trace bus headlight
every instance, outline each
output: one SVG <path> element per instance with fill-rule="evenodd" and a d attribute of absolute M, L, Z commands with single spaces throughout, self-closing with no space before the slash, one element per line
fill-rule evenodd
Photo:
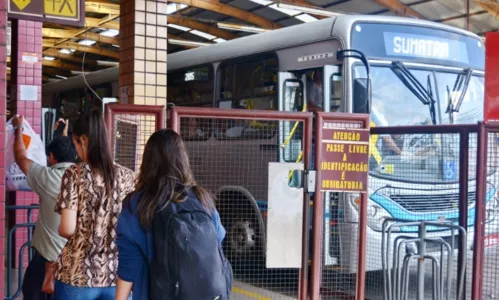
<path fill-rule="evenodd" d="M 368 199 L 367 208 L 368 226 L 372 229 L 376 231 L 382 231 L 383 222 L 387 219 L 393 217 L 384 208 L 376 203 L 370 199 Z M 359 211 L 360 197 L 358 197 L 354 199 L 353 198 L 352 203 L 355 209 Z"/>

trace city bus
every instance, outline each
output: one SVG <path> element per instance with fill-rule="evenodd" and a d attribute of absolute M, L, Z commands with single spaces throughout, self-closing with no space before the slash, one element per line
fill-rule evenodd
<path fill-rule="evenodd" d="M 308 107 L 327 112 L 361 113 L 370 112 L 373 126 L 386 126 L 456 124 L 475 124 L 483 119 L 484 79 L 484 43 L 478 36 L 451 26 L 422 20 L 397 17 L 361 15 L 343 15 L 298 25 L 168 55 L 168 102 L 180 106 L 291 111 L 299 111 L 313 97 L 321 99 Z M 226 251 L 237 259 L 246 258 L 262 261 L 266 248 L 267 170 L 269 161 L 296 162 L 302 145 L 297 137 L 285 148 L 280 147 L 284 136 L 245 121 L 237 130 L 221 132 L 212 129 L 218 125 L 197 126 L 194 119 L 194 131 L 184 134 L 190 152 L 192 166 L 198 181 L 216 195 L 222 221 L 227 230 Z M 415 220 L 457 220 L 459 192 L 458 179 L 459 142 L 454 139 L 426 135 L 372 136 L 371 161 L 369 165 L 369 189 L 367 247 L 367 271 L 381 270 L 382 223 L 388 218 Z M 358 194 L 329 193 L 325 199 L 323 265 L 348 273 L 355 273 L 358 224 Z M 80 75 L 61 82 L 43 85 L 43 93 L 62 93 L 86 86 Z M 497 206 L 495 170 L 491 170 L 487 192 L 487 223 L 496 219 Z M 86 75 L 86 80 L 92 85 L 118 81 L 118 67 Z M 476 167 L 470 164 L 469 215 L 469 247 L 473 237 L 475 195 L 474 182 Z M 368 62 L 369 70 L 359 57 L 338 57 L 340 50 L 354 50 Z M 470 161 L 476 156 L 476 136 L 470 140 Z M 429 234 L 449 240 L 451 232 L 434 231 Z M 416 229 L 407 228 L 393 236 L 416 234 Z M 114 88 L 111 96 L 119 97 L 118 89 Z M 422 156 L 414 154 L 421 149 L 427 150 Z M 494 237 L 495 233 L 487 231 L 487 235 Z M 290 130 L 285 125 L 278 130 Z"/>

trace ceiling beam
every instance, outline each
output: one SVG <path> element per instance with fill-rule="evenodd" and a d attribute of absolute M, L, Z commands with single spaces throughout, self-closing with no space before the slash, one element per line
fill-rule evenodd
<path fill-rule="evenodd" d="M 60 53 L 59 50 L 53 48 L 43 51 L 43 55 L 46 56 L 57 58 L 57 59 L 69 61 L 78 63 L 82 64 L 82 58 L 79 57 L 74 55 Z M 85 60 L 85 64 L 96 65 L 98 61 L 86 58 Z"/>
<path fill-rule="evenodd" d="M 112 29 L 119 30 L 120 28 L 119 22 L 112 20 L 116 19 L 116 16 L 112 16 L 101 19 L 97 18 L 92 18 L 86 17 L 85 20 L 85 26 L 87 27 L 91 27 L 96 28 L 96 27 L 108 29 Z M 113 19 L 111 20 L 108 19 Z"/>
<path fill-rule="evenodd" d="M 66 42 L 55 45 L 54 43 L 46 42 L 44 39 L 42 47 L 54 48 L 58 48 L 60 49 L 64 48 L 69 49 L 73 49 L 77 51 L 91 53 L 104 56 L 110 57 L 119 60 L 119 52 L 111 51 L 113 50 L 103 49 L 93 46 L 89 46 L 89 47 L 81 45 L 77 43 Z"/>
<path fill-rule="evenodd" d="M 496 18 L 499 18 L 499 6 L 498 4 L 494 4 L 488 1 L 473 0 L 473 2 L 479 6 L 483 9 L 487 11 L 488 13 Z"/>
<path fill-rule="evenodd" d="M 390 10 L 402 16 L 409 16 L 421 19 L 426 19 L 424 16 L 415 10 L 398 0 L 373 0 L 378 4 L 384 6 Z"/>
<path fill-rule="evenodd" d="M 104 3 L 85 1 L 85 11 L 87 12 L 103 14 L 119 15 L 120 13 L 120 8 L 119 4 Z"/>
<path fill-rule="evenodd" d="M 42 73 L 43 71 L 43 74 L 53 75 L 51 76 L 59 75 L 63 76 L 68 77 L 72 76 L 71 72 L 67 70 L 53 67 L 49 66 L 43 66 Z"/>
<path fill-rule="evenodd" d="M 72 64 L 66 63 L 59 61 L 53 60 L 51 61 L 47 60 L 43 60 L 43 66 L 58 68 L 71 71 L 80 71 L 82 70 L 81 66 L 79 66 Z"/>
<path fill-rule="evenodd" d="M 43 36 L 46 37 L 52 38 L 71 39 L 76 37 L 80 35 L 77 31 L 73 31 L 61 29 L 56 29 L 42 28 Z M 86 32 L 81 34 L 80 38 L 84 39 L 93 40 L 101 43 L 112 44 L 119 44 L 119 39 L 114 37 L 109 37 L 105 36 L 92 32 Z"/>
<path fill-rule="evenodd" d="M 255 14 L 226 4 L 204 0 L 170 0 L 169 3 L 178 3 L 185 4 L 190 6 L 199 8 L 226 15 L 261 27 L 267 29 L 277 29 L 282 27 L 280 25 L 260 16 Z"/>
<path fill-rule="evenodd" d="M 223 39 L 229 40 L 233 39 L 238 38 L 238 36 L 225 30 L 219 29 L 218 27 L 212 26 L 202 22 L 196 21 L 190 18 L 179 16 L 181 15 L 172 14 L 174 15 L 168 15 L 167 22 L 173 24 L 182 26 L 201 31 L 205 32 Z"/>

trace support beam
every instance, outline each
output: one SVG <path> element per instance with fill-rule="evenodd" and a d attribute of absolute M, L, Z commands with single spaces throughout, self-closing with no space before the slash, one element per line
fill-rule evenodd
<path fill-rule="evenodd" d="M 238 38 L 238 36 L 225 30 L 220 29 L 217 27 L 209 25 L 205 23 L 199 22 L 187 17 L 184 17 L 174 14 L 168 16 L 167 23 L 172 24 L 178 25 L 205 32 L 223 39 L 229 40 L 233 39 Z"/>
<path fill-rule="evenodd" d="M 53 48 L 43 51 L 43 55 L 53 57 L 62 60 L 74 62 L 82 64 L 82 58 L 79 57 L 74 55 L 60 53 L 59 50 Z M 94 65 L 96 65 L 98 61 L 86 58 L 85 60 L 85 64 Z"/>
<path fill-rule="evenodd" d="M 72 71 L 81 71 L 82 69 L 81 65 L 79 66 L 76 65 L 53 60 L 54 61 L 43 60 L 43 66 L 45 66 L 62 69 Z"/>
<path fill-rule="evenodd" d="M 88 12 L 102 14 L 120 15 L 120 9 L 118 4 L 104 3 L 86 1 L 85 4 L 85 11 Z"/>
<path fill-rule="evenodd" d="M 380 5 L 384 6 L 390 10 L 397 13 L 398 14 L 404 16 L 409 16 L 421 19 L 426 19 L 425 17 L 410 7 L 398 0 L 373 0 Z"/>
<path fill-rule="evenodd" d="M 217 2 L 213 2 L 205 0 L 170 0 L 169 3 L 179 3 L 211 11 L 222 14 L 248 22 L 266 29 L 277 29 L 282 27 L 278 24 L 273 22 L 267 19 L 250 12 L 225 4 Z"/>
<path fill-rule="evenodd" d="M 115 21 L 112 21 L 116 19 L 116 16 L 112 16 L 101 19 L 85 17 L 85 26 L 87 27 L 91 27 L 96 28 L 96 27 L 108 29 L 113 29 L 118 30 L 120 29 L 119 22 Z"/>
<path fill-rule="evenodd" d="M 116 59 L 119 59 L 119 53 L 117 52 L 106 49 L 102 49 L 97 47 L 91 46 L 88 47 L 75 43 L 68 42 L 55 45 L 56 44 L 44 41 L 43 42 L 43 47 L 54 48 L 62 49 L 64 48 L 77 50 L 75 51 L 86 52 L 96 54 L 109 57 Z"/>
<path fill-rule="evenodd" d="M 488 1 L 473 0 L 475 3 L 483 9 L 487 11 L 488 13 L 496 18 L 499 18 L 499 4 L 494 4 Z"/>

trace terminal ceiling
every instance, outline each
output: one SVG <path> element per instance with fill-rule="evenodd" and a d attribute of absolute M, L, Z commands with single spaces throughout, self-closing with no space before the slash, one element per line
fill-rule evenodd
<path fill-rule="evenodd" d="M 316 0 L 289 0 L 278 5 L 276 1 L 266 0 L 171 0 L 167 3 L 158 3 L 158 8 L 168 12 L 168 53 L 175 52 L 194 47 L 199 47 L 269 30 L 290 26 L 327 17 L 322 14 L 304 12 L 295 7 L 318 9 L 334 13 L 357 14 L 396 15 L 430 20 L 458 27 L 482 35 L 489 31 L 499 31 L 499 0 Z M 86 28 L 74 28 L 52 24 L 44 24 L 43 31 L 43 77 L 44 81 L 56 80 L 81 74 L 83 53 L 85 53 L 84 72 L 89 72 L 117 65 L 119 58 L 119 1 L 107 0 L 86 1 Z M 282 4 L 294 5 L 295 9 L 283 9 Z"/>

